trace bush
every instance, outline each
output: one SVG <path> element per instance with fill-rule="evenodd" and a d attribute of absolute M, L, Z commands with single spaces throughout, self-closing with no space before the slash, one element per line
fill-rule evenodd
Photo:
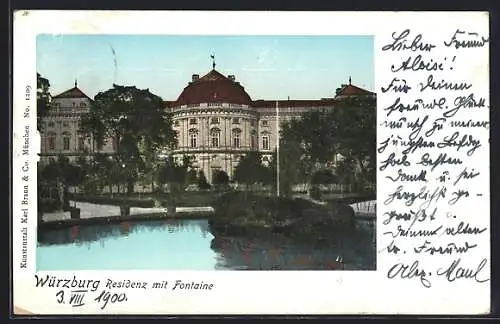
<path fill-rule="evenodd" d="M 319 200 L 321 197 L 321 189 L 317 186 L 312 186 L 310 190 L 309 194 L 312 199 Z"/>

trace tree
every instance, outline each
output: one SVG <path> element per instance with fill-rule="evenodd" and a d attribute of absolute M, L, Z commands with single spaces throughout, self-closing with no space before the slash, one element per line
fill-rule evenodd
<path fill-rule="evenodd" d="M 198 179 L 196 170 L 191 168 L 187 173 L 187 177 L 186 181 L 188 185 L 198 184 Z"/>
<path fill-rule="evenodd" d="M 269 180 L 265 170 L 266 168 L 262 163 L 261 153 L 254 151 L 250 151 L 242 158 L 236 167 L 234 171 L 234 180 L 242 184 L 247 185 L 252 185 L 258 183 L 264 183 L 269 182 Z"/>
<path fill-rule="evenodd" d="M 341 106 L 333 112 L 333 118 L 338 122 L 337 131 L 337 152 L 345 159 L 345 163 L 352 161 L 356 170 L 358 170 L 358 182 L 375 182 L 376 172 L 376 98 L 368 97 L 355 98 L 357 97 L 343 101 Z"/>
<path fill-rule="evenodd" d="M 332 171 L 325 169 L 318 171 L 314 173 L 311 179 L 311 184 L 334 184 L 338 183 L 338 178 Z"/>
<path fill-rule="evenodd" d="M 198 174 L 198 185 L 199 189 L 203 190 L 210 189 L 211 187 L 211 186 L 208 182 L 204 173 L 203 170 L 200 170 Z"/>
<path fill-rule="evenodd" d="M 331 161 L 336 151 L 335 145 L 336 127 L 336 121 L 332 119 L 331 112 L 318 110 L 314 110 L 303 113 L 299 119 L 293 119 L 282 126 L 282 138 L 286 141 L 292 141 L 296 142 L 301 151 L 300 155 L 305 165 L 309 169 L 308 171 L 312 173 L 318 163 L 322 164 Z"/>
<path fill-rule="evenodd" d="M 59 206 L 66 210 L 69 206 L 69 201 L 68 194 L 70 186 L 77 186 L 84 182 L 86 174 L 82 168 L 75 164 L 71 164 L 67 158 L 63 156 L 59 156 L 57 160 L 50 163 L 40 169 L 39 174 L 39 182 L 43 184 L 48 188 L 56 188 L 58 192 L 57 196 L 59 197 L 61 206 Z"/>
<path fill-rule="evenodd" d="M 37 72 L 37 109 L 38 125 L 38 129 L 41 130 L 41 126 L 40 119 L 44 117 L 47 113 L 50 107 L 51 96 L 49 91 L 50 87 L 50 83 L 49 80 L 41 76 L 41 74 Z"/>
<path fill-rule="evenodd" d="M 376 140 L 376 100 L 371 96 L 344 98 L 336 103 L 335 110 L 323 111 L 310 111 L 302 114 L 300 119 L 291 120 L 285 123 L 282 128 L 282 138 L 286 141 L 294 141 L 300 149 L 296 152 L 302 161 L 302 165 L 307 174 L 313 174 L 339 154 L 343 157 L 343 169 L 357 169 L 358 181 L 375 182 Z M 347 168 L 346 163 L 353 163 L 354 165 Z M 293 154 L 287 158 L 294 159 Z"/>
<path fill-rule="evenodd" d="M 339 178 L 339 182 L 343 184 L 347 184 L 349 185 L 354 183 L 355 179 L 355 163 L 353 159 L 349 157 L 345 157 L 341 159 L 341 160 L 337 162 L 336 169 L 336 173 Z"/>
<path fill-rule="evenodd" d="M 112 140 L 116 145 L 116 159 L 128 170 L 124 176 L 127 183 L 127 193 L 131 194 L 139 175 L 152 172 L 159 152 L 166 147 L 172 148 L 176 142 L 176 134 L 172 127 L 172 122 L 169 114 L 165 113 L 162 99 L 146 90 L 139 89 L 134 86 L 122 86 L 114 84 L 112 89 L 97 94 L 92 102 L 89 113 L 82 121 L 82 131 L 94 140 L 99 148 L 108 140 Z"/>
<path fill-rule="evenodd" d="M 280 142 L 279 151 L 279 161 L 277 151 L 275 150 L 271 164 L 271 169 L 274 176 L 274 184 L 279 186 L 280 196 L 291 197 L 293 193 L 293 185 L 306 181 L 306 164 L 302 157 L 302 150 L 299 143 L 293 138 L 282 138 Z M 277 170 L 277 161 L 279 164 L 279 184 L 276 184 Z"/>
<path fill-rule="evenodd" d="M 219 170 L 218 170 L 214 172 L 213 177 L 213 184 L 217 189 L 218 190 L 227 190 L 229 183 L 230 180 L 228 175 L 225 171 Z"/>

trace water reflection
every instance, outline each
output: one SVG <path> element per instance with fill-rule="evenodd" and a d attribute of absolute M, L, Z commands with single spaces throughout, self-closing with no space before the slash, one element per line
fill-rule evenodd
<path fill-rule="evenodd" d="M 211 246 L 219 255 L 216 266 L 217 269 L 275 270 L 375 270 L 375 250 L 373 232 L 357 231 L 341 237 L 333 237 L 327 240 L 302 239 L 297 237 L 291 238 L 276 235 L 254 239 L 235 237 L 217 237 L 212 240 Z"/>
<path fill-rule="evenodd" d="M 276 236 L 261 237 L 252 240 L 234 237 L 215 237 L 210 234 L 207 220 L 163 220 L 142 222 L 123 222 L 119 224 L 75 226 L 71 228 L 41 231 L 38 235 L 37 264 L 38 270 L 124 270 L 128 269 L 185 270 L 239 269 L 258 270 L 281 269 L 285 270 L 298 269 L 310 270 L 331 269 L 362 270 L 375 269 L 374 231 L 358 231 L 324 241 Z M 337 262 L 340 255 L 343 259 L 343 265 Z"/>
<path fill-rule="evenodd" d="M 66 229 L 60 229 L 39 231 L 38 236 L 38 242 L 40 246 L 70 244 L 86 244 L 98 241 L 103 241 L 114 238 L 125 237 L 131 234 L 139 234 L 143 232 L 167 232 L 171 234 L 182 232 L 196 232 L 200 231 L 204 239 L 209 234 L 208 227 L 208 222 L 205 220 L 170 220 L 139 222 L 123 222 L 118 224 L 73 226 Z"/>

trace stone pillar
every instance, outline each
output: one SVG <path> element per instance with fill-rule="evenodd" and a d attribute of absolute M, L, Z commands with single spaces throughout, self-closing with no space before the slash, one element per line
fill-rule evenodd
<path fill-rule="evenodd" d="M 121 205 L 120 206 L 120 216 L 122 217 L 126 217 L 130 216 L 130 206 L 126 205 L 127 204 L 123 204 Z"/>

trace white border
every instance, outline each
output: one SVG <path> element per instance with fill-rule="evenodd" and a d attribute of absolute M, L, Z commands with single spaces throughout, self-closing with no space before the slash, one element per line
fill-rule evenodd
<path fill-rule="evenodd" d="M 489 312 L 489 284 L 478 285 L 467 282 L 448 283 L 436 280 L 430 289 L 422 287 L 417 281 L 387 280 L 386 276 L 388 261 L 394 262 L 393 257 L 381 252 L 378 257 L 378 271 L 368 272 L 188 272 L 148 272 L 144 271 L 116 272 L 81 271 L 74 274 L 79 278 L 141 279 L 173 280 L 180 279 L 214 282 L 217 289 L 190 293 L 139 291 L 128 291 L 129 300 L 125 303 L 113 305 L 102 311 L 93 302 L 77 310 L 83 314 L 301 314 L 464 314 Z M 461 28 L 471 28 L 488 35 L 488 13 L 450 12 L 446 13 L 414 12 L 203 12 L 187 11 L 163 12 L 55 11 L 17 11 L 14 16 L 14 90 L 13 186 L 14 248 L 20 244 L 19 223 L 19 202 L 23 191 L 18 176 L 22 157 L 20 150 L 24 124 L 21 106 L 28 104 L 35 108 L 35 96 L 28 102 L 24 101 L 25 86 L 30 85 L 34 95 L 36 87 L 35 70 L 35 40 L 37 34 L 62 34 L 71 33 L 212 35 L 217 34 L 262 35 L 266 34 L 283 35 L 375 35 L 376 89 L 386 82 L 389 74 L 386 62 L 379 58 L 382 39 L 388 40 L 392 32 L 405 28 L 419 31 L 435 39 Z M 44 314 L 74 314 L 75 310 L 55 302 L 56 288 L 44 289 L 34 288 L 36 220 L 36 185 L 29 186 L 31 197 L 29 231 L 29 269 L 17 269 L 19 258 L 18 248 L 14 250 L 14 305 L 31 313 Z M 481 218 L 483 224 L 489 224 L 489 196 L 465 210 Z M 479 82 L 488 89 L 487 61 L 474 71 L 466 71 L 464 75 Z M 36 152 L 32 150 L 28 177 L 36 179 Z M 489 234 L 481 239 L 481 255 L 489 256 Z M 378 205 L 381 206 L 381 193 L 387 192 L 386 182 L 378 180 Z M 486 171 L 482 183 L 489 183 L 487 159 L 479 162 L 478 167 Z M 36 115 L 32 107 L 30 137 L 35 138 Z M 388 241 L 381 233 L 381 216 L 378 222 L 378 244 Z M 378 134 L 379 140 L 386 131 L 379 128 Z M 72 278 L 72 272 L 63 274 Z M 481 158 L 489 156 L 487 151 Z M 408 54 L 397 54 L 403 57 Z"/>

